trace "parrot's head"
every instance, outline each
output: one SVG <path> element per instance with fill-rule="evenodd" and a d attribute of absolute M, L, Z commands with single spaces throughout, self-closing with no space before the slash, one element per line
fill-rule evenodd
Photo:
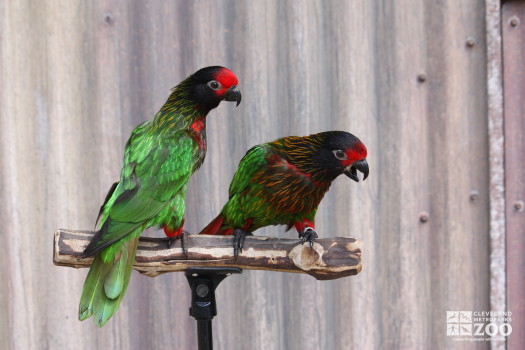
<path fill-rule="evenodd" d="M 238 79 L 232 71 L 224 67 L 218 66 L 211 66 L 200 69 L 192 75 L 186 80 L 189 91 L 189 98 L 198 106 L 209 111 L 210 110 L 217 107 L 222 100 L 229 101 L 235 101 L 239 105 L 241 101 L 241 93 L 238 84 Z"/>
<path fill-rule="evenodd" d="M 363 173 L 363 181 L 369 176 L 369 168 L 366 160 L 367 154 L 367 150 L 364 144 L 354 135 L 343 131 L 330 131 L 309 136 L 319 140 L 316 144 L 317 151 L 314 157 L 319 165 L 336 176 L 343 173 L 354 181 L 359 182 L 357 171 Z"/>

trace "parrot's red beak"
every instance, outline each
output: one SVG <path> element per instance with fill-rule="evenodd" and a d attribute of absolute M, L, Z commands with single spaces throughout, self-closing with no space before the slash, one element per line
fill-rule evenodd
<path fill-rule="evenodd" d="M 344 169 L 343 173 L 353 180 L 359 183 L 359 179 L 357 175 L 357 171 L 359 171 L 364 174 L 363 179 L 363 181 L 368 177 L 369 173 L 369 167 L 367 162 L 366 159 L 364 159 L 357 161 L 352 164 Z"/>
<path fill-rule="evenodd" d="M 237 106 L 240 104 L 241 100 L 241 93 L 239 88 L 236 84 L 228 89 L 224 95 L 224 100 L 229 101 L 236 101 L 237 103 L 236 107 Z"/>

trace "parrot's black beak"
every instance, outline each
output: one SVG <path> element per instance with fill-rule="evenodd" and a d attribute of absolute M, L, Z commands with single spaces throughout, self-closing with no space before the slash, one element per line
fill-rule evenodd
<path fill-rule="evenodd" d="M 367 162 L 366 159 L 362 159 L 353 163 L 352 165 L 348 167 L 343 171 L 345 175 L 346 175 L 351 179 L 359 183 L 359 179 L 357 175 L 357 171 L 359 171 L 364 174 L 363 181 L 368 177 L 369 173 L 369 167 Z"/>
<path fill-rule="evenodd" d="M 229 101 L 236 101 L 237 103 L 236 107 L 237 106 L 240 104 L 241 100 L 241 93 L 239 88 L 236 84 L 228 89 L 224 95 L 224 100 Z"/>

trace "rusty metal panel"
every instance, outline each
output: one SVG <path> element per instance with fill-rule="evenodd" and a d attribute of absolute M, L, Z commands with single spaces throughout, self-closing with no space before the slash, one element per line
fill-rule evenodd
<path fill-rule="evenodd" d="M 525 342 L 525 312 L 525 212 L 524 208 L 525 196 L 525 77 L 525 1 L 506 1 L 502 8 L 503 70 L 504 74 L 504 109 L 505 131 L 505 175 L 506 197 L 506 226 L 507 248 L 507 309 L 512 312 L 512 326 L 514 331 L 508 338 L 508 349 L 522 349 Z"/>

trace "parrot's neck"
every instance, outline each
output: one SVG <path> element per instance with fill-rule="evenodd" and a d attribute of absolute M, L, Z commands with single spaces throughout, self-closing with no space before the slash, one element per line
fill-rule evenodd
<path fill-rule="evenodd" d="M 205 157 L 207 145 L 206 144 L 206 117 L 210 110 L 199 105 L 191 99 L 188 87 L 185 81 L 176 87 L 164 105 L 152 121 L 153 128 L 157 129 L 167 137 L 181 131 L 186 131 L 195 142 L 198 150 L 198 160 L 196 164 L 196 169 L 200 166 Z"/>
<path fill-rule="evenodd" d="M 195 123 L 202 123 L 205 127 L 205 122 L 208 112 L 200 110 L 195 108 L 191 110 L 186 109 L 172 108 L 168 109 L 168 110 L 163 107 L 155 116 L 153 123 L 157 126 L 173 130 L 171 131 L 186 130 L 190 130 L 195 129 Z"/>
<path fill-rule="evenodd" d="M 188 90 L 183 86 L 179 85 L 172 93 L 161 109 L 156 115 L 153 121 L 155 125 L 175 131 L 182 130 L 194 130 L 198 126 L 194 123 L 200 123 L 205 130 L 205 119 L 210 110 L 201 107 L 195 102 L 191 100 Z M 200 131 L 202 132 L 202 127 Z"/>

